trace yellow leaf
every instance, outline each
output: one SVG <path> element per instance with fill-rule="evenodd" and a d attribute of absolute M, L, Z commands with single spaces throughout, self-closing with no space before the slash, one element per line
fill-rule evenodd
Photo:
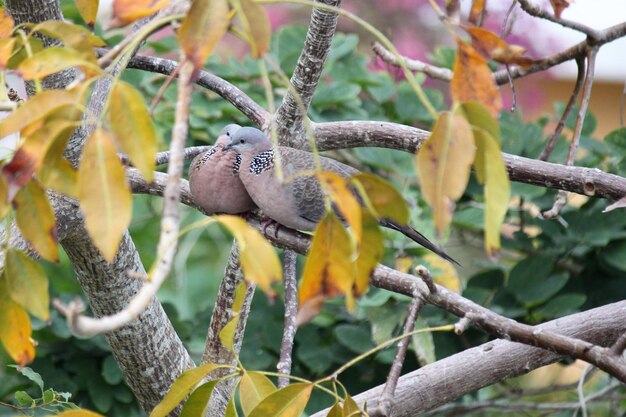
<path fill-rule="evenodd" d="M 233 353 L 236 353 L 234 347 L 234 339 L 236 331 L 238 326 L 239 320 L 239 316 L 238 314 L 229 320 L 229 321 L 221 330 L 219 333 L 219 338 L 222 345 L 228 350 Z"/>
<path fill-rule="evenodd" d="M 449 113 L 441 113 L 429 137 L 423 145 L 417 156 L 419 178 L 422 194 L 432 208 L 436 228 L 439 235 L 447 228 L 451 221 L 456 202 L 462 195 L 469 179 L 471 165 L 474 159 L 475 149 L 471 128 L 468 122 L 461 116 Z"/>
<path fill-rule="evenodd" d="M 13 201 L 13 205 L 17 224 L 23 236 L 44 259 L 54 262 L 58 262 L 58 249 L 56 233 L 56 222 L 54 214 L 44 190 L 36 180 L 32 179 L 16 195 Z"/>
<path fill-rule="evenodd" d="M 4 8 L 0 7 L 0 39 L 9 37 L 14 27 L 14 22 L 12 18 Z"/>
<path fill-rule="evenodd" d="M 343 225 L 333 212 L 329 212 L 316 227 L 311 246 L 304 268 L 299 294 L 300 309 L 306 311 L 311 307 L 306 305 L 310 302 L 317 306 L 321 307 L 321 301 L 327 298 L 345 294 L 348 301 L 351 297 L 355 276 L 355 269 L 352 259 L 352 249 L 350 237 Z M 307 312 L 307 315 L 318 313 L 318 308 Z"/>
<path fill-rule="evenodd" d="M 233 394 L 228 402 L 225 414 L 225 417 L 238 417 L 238 414 L 234 403 L 235 397 Z"/>
<path fill-rule="evenodd" d="M 384 251 L 384 238 L 377 220 L 368 211 L 364 211 L 362 216 L 363 226 L 363 240 L 364 244 L 361 245 L 358 256 L 356 260 L 356 274 L 354 287 L 355 295 L 358 297 L 365 293 L 368 287 L 371 274 L 382 258 Z"/>
<path fill-rule="evenodd" d="M 474 133 L 474 137 L 478 150 L 478 154 L 482 155 L 481 160 L 489 162 L 484 164 L 485 182 L 485 250 L 490 257 L 496 257 L 499 253 L 501 245 L 500 240 L 500 231 L 506 215 L 510 198 L 510 183 L 507 171 L 502 156 L 499 143 L 486 131 L 475 128 Z"/>
<path fill-rule="evenodd" d="M 38 177 L 46 187 L 54 190 L 76 199 L 79 199 L 78 190 L 78 177 L 76 169 L 60 154 L 57 158 L 46 158 L 40 171 Z"/>
<path fill-rule="evenodd" d="M 186 56 L 193 64 L 196 69 L 202 66 L 217 44 L 223 37 L 226 33 L 230 22 L 228 17 L 229 9 L 227 0 L 194 0 L 186 16 L 181 25 L 178 35 L 180 44 Z"/>
<path fill-rule="evenodd" d="M 303 412 L 310 397 L 313 385 L 309 383 L 299 383 L 289 385 L 269 395 L 257 405 L 247 417 L 299 417 Z"/>
<path fill-rule="evenodd" d="M 32 328 L 28 315 L 22 307 L 11 299 L 8 292 L 5 276 L 0 276 L 0 341 L 9 355 L 15 362 L 21 366 L 25 366 L 33 361 L 35 356 L 35 347 L 31 337 L 32 333 Z"/>
<path fill-rule="evenodd" d="M 99 0 L 76 0 L 75 2 L 77 10 L 87 25 L 93 28 L 97 15 L 98 10 Z"/>
<path fill-rule="evenodd" d="M 235 290 L 235 297 L 233 303 L 231 310 L 235 313 L 239 313 L 244 304 L 248 288 L 248 283 L 244 280 L 238 284 Z"/>
<path fill-rule="evenodd" d="M 485 184 L 485 250 L 490 257 L 496 257 L 500 249 L 500 231 L 506 215 L 510 198 L 510 182 L 501 152 L 500 145 L 500 132 L 498 123 L 485 108 L 478 103 L 464 103 L 461 108 L 468 121 L 473 127 L 474 138 L 477 150 L 474 164 L 478 181 Z"/>
<path fill-rule="evenodd" d="M 16 38 L 6 38 L 4 39 L 0 39 L 0 69 L 8 69 L 8 63 L 13 53 L 14 47 L 16 42 Z"/>
<path fill-rule="evenodd" d="M 245 415 L 249 415 L 254 408 L 264 399 L 276 391 L 276 388 L 270 379 L 258 372 L 249 372 L 245 371 L 241 378 L 239 388 L 239 395 L 241 407 Z"/>
<path fill-rule="evenodd" d="M 114 86 L 111 97 L 109 116 L 111 127 L 121 148 L 129 157 L 134 166 L 138 168 L 147 182 L 151 182 L 155 168 L 155 154 L 157 150 L 157 139 L 155 129 L 141 94 L 129 84 L 121 81 Z"/>
<path fill-rule="evenodd" d="M 33 96 L 5 119 L 0 122 L 0 137 L 4 137 L 11 133 L 19 131 L 37 121 L 39 121 L 60 107 L 68 105 L 78 105 L 80 96 L 82 89 L 75 88 L 71 90 L 45 90 L 40 93 Z"/>
<path fill-rule="evenodd" d="M 343 410 L 338 402 L 335 402 L 333 406 L 331 408 L 326 416 L 327 417 L 343 417 Z"/>
<path fill-rule="evenodd" d="M 329 193 L 332 200 L 338 209 L 342 216 L 350 226 L 357 244 L 360 245 L 361 241 L 361 209 L 360 205 L 349 186 L 349 183 L 341 176 L 333 172 L 321 172 L 316 174 L 322 187 Z"/>
<path fill-rule="evenodd" d="M 113 0 L 113 13 L 114 21 L 111 26 L 114 27 L 123 26 L 133 22 L 141 18 L 151 15 L 155 13 L 169 4 L 169 0 Z"/>
<path fill-rule="evenodd" d="M 499 37 L 494 33 L 486 29 L 476 27 L 462 26 L 470 35 L 472 40 L 472 45 L 476 51 L 482 55 L 486 59 L 492 59 L 498 62 L 506 64 L 515 64 L 525 66 L 532 64 L 533 60 L 523 56 L 526 51 L 523 47 L 516 45 L 511 45 Z"/>
<path fill-rule="evenodd" d="M 212 371 L 218 367 L 217 365 L 208 363 L 186 371 L 173 383 L 168 392 L 160 403 L 154 408 L 150 414 L 150 417 L 164 417 L 168 415 L 195 387 L 201 381 Z"/>
<path fill-rule="evenodd" d="M 352 182 L 360 184 L 360 188 L 366 193 L 367 197 L 365 200 L 367 206 L 373 206 L 373 214 L 380 219 L 390 219 L 401 225 L 407 225 L 409 218 L 409 211 L 406 202 L 400 193 L 386 181 L 376 175 L 365 173 L 360 173 L 351 178 Z"/>
<path fill-rule="evenodd" d="M 219 379 L 215 379 L 203 384 L 193 391 L 183 406 L 179 417 L 198 417 L 206 415 L 206 409 L 211 395 L 215 387 L 220 381 Z"/>
<path fill-rule="evenodd" d="M 81 53 L 83 57 L 91 62 L 96 63 L 96 55 L 94 47 L 103 47 L 107 45 L 103 40 L 82 26 L 64 21 L 54 20 L 49 20 L 33 26 L 33 30 L 62 41 L 65 47 L 71 48 Z M 87 2 L 92 0 L 81 0 Z"/>
<path fill-rule="evenodd" d="M 9 292 L 12 299 L 29 312 L 36 317 L 44 321 L 50 320 L 49 307 L 48 280 L 41 265 L 22 252 L 13 248 L 9 248 L 6 253 L 6 268 L 5 275 L 7 282 Z"/>
<path fill-rule="evenodd" d="M 450 85 L 452 99 L 456 102 L 462 102 L 475 101 L 479 102 L 489 109 L 492 115 L 496 117 L 502 106 L 500 93 L 486 61 L 473 47 L 460 40 L 457 40 L 458 48 L 453 70 L 453 76 Z"/>
<path fill-rule="evenodd" d="M 354 400 L 351 396 L 347 395 L 346 399 L 344 400 L 343 415 L 346 417 L 355 417 L 362 416 L 363 414 Z"/>
<path fill-rule="evenodd" d="M 104 417 L 104 416 L 98 413 L 84 409 L 74 409 L 70 410 L 67 410 L 55 415 L 55 417 Z"/>
<path fill-rule="evenodd" d="M 4 176 L 0 174 L 0 220 L 4 218 L 4 216 L 8 213 L 10 206 L 8 199 L 8 185 L 6 180 Z"/>
<path fill-rule="evenodd" d="M 490 135 L 500 144 L 500 130 L 497 122 L 486 108 L 477 102 L 468 102 L 461 105 L 462 110 L 467 120 L 472 127 L 484 130 Z M 474 164 L 477 180 L 478 178 L 479 183 L 484 184 L 486 176 L 486 160 L 483 158 L 487 155 L 479 150 L 475 156 Z M 477 146 L 479 145 L 477 141 L 475 141 Z"/>
<path fill-rule="evenodd" d="M 124 169 L 117 155 L 116 149 L 112 139 L 104 130 L 97 129 L 87 141 L 83 151 L 78 172 L 78 193 L 87 231 L 92 240 L 107 261 L 111 262 L 115 256 L 122 237 L 131 219 L 132 203 L 132 196 L 126 181 Z"/>
<path fill-rule="evenodd" d="M 253 58 L 261 58 L 269 49 L 271 38 L 271 25 L 265 10 L 257 3 L 253 0 L 240 0 L 242 14 L 241 17 L 242 23 L 250 41 L 251 51 Z"/>
<path fill-rule="evenodd" d="M 461 289 L 461 282 L 456 269 L 451 263 L 446 261 L 437 255 L 432 253 L 428 253 L 422 257 L 430 266 L 434 282 L 445 287 L 453 292 L 460 293 Z"/>
<path fill-rule="evenodd" d="M 25 138 L 21 149 L 29 154 L 34 160 L 34 170 L 39 170 L 43 164 L 49 150 L 53 146 L 57 140 L 61 142 L 54 148 L 58 148 L 57 152 L 63 153 L 65 149 L 67 140 L 76 127 L 75 123 L 64 120 L 46 120 L 46 122 L 33 131 Z"/>
<path fill-rule="evenodd" d="M 251 227 L 241 218 L 237 216 L 227 215 L 220 215 L 212 217 L 230 230 L 236 239 L 239 247 L 241 264 L 243 273 L 246 280 L 256 283 L 265 293 L 273 296 L 275 293 L 271 287 L 271 283 L 282 280 L 282 269 L 277 255 L 274 249 L 260 233 Z"/>
<path fill-rule="evenodd" d="M 101 71 L 97 65 L 87 60 L 79 53 L 71 49 L 63 47 L 50 47 L 24 60 L 17 69 L 18 73 L 26 80 L 40 79 L 68 68 L 75 67 L 80 67 L 85 73 L 89 77 L 100 73 Z"/>

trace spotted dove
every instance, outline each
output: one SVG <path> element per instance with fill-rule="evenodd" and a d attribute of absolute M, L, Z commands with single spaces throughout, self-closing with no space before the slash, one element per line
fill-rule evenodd
<path fill-rule="evenodd" d="M 244 213 L 254 208 L 255 206 L 238 176 L 238 172 L 241 161 L 240 155 L 235 152 L 223 152 L 223 145 L 230 143 L 230 138 L 241 126 L 234 124 L 229 124 L 221 132 L 214 146 L 207 151 L 195 157 L 189 168 L 189 184 L 191 193 L 194 200 L 207 214 L 223 213 L 234 214 Z"/>
<path fill-rule="evenodd" d="M 262 131 L 249 127 L 242 127 L 232 135 L 230 144 L 224 146 L 224 151 L 241 154 L 241 168 L 238 176 L 254 202 L 268 217 L 285 226 L 304 231 L 312 231 L 325 214 L 325 194 L 315 176 L 298 174 L 316 169 L 314 155 L 308 152 L 281 146 L 273 148 L 272 143 Z M 379 219 L 381 225 L 398 231 L 445 259 L 457 263 L 439 247 L 431 242 L 419 232 L 407 225 L 400 225 L 388 219 Z M 358 172 L 358 170 L 332 159 L 319 156 L 322 171 L 332 171 L 347 179 Z M 287 181 L 280 182 L 274 172 L 274 153 L 276 148 L 280 153 L 280 161 L 284 177 Z"/>

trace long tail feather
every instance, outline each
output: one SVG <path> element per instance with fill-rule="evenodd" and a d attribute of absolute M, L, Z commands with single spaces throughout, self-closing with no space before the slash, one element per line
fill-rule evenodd
<path fill-rule="evenodd" d="M 379 222 L 381 225 L 390 229 L 398 231 L 427 249 L 433 252 L 443 258 L 457 265 L 461 266 L 461 264 L 451 257 L 440 247 L 429 240 L 419 232 L 410 226 L 406 225 L 401 225 L 389 219 L 381 219 Z"/>

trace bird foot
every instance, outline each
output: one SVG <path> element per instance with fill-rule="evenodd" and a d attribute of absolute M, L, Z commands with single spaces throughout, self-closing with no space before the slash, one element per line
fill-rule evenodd
<path fill-rule="evenodd" d="M 274 234 L 274 238 L 275 238 L 279 237 L 277 235 L 281 225 L 279 223 L 268 217 L 261 223 L 261 227 L 262 233 L 266 236 L 264 237 L 268 237 L 267 229 L 270 225 L 274 224 L 275 225 Z"/>

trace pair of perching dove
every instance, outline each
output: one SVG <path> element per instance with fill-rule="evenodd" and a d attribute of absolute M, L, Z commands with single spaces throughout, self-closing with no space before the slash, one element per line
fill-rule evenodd
<path fill-rule="evenodd" d="M 191 194 L 196 203 L 208 214 L 219 213 L 238 214 L 247 212 L 258 207 L 271 219 L 284 226 L 303 231 L 312 231 L 324 216 L 326 211 L 325 194 L 315 175 L 296 175 L 305 172 L 312 172 L 316 167 L 313 153 L 282 146 L 274 148 L 268 137 L 261 131 L 255 128 L 230 124 L 223 129 L 214 146 L 206 152 L 197 156 L 192 162 L 189 171 L 189 181 Z M 411 239 L 445 259 L 457 263 L 440 248 L 410 226 L 398 224 L 388 219 L 378 219 L 381 225 L 399 231 Z M 332 159 L 319 156 L 322 171 L 331 171 L 346 179 L 353 175 L 358 174 L 358 170 Z M 274 172 L 274 151 L 280 152 L 280 161 L 285 181 L 279 181 Z"/>

